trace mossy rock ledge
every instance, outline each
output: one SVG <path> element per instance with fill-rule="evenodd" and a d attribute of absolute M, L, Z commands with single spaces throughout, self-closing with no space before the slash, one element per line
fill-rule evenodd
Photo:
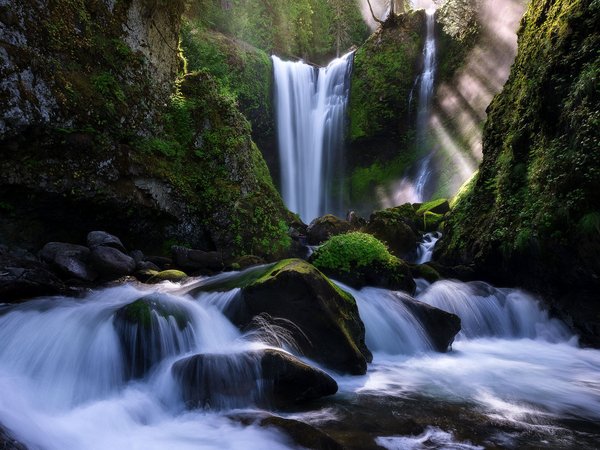
<path fill-rule="evenodd" d="M 299 259 L 287 259 L 275 264 L 250 269 L 234 277 L 213 285 L 200 286 L 194 291 L 226 291 L 236 288 L 242 288 L 237 300 L 225 313 L 239 328 L 246 328 L 251 324 L 254 317 L 266 314 L 274 318 L 284 319 L 292 323 L 289 330 L 301 353 L 327 367 L 340 372 L 354 374 L 364 374 L 372 356 L 365 343 L 365 330 L 354 299 L 351 295 L 341 290 L 316 268 L 307 262 Z"/>

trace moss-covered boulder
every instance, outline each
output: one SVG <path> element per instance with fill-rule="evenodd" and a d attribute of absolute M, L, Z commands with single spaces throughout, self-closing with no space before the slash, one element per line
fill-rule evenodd
<path fill-rule="evenodd" d="M 445 227 L 439 255 L 446 265 L 475 263 L 478 276 L 499 283 L 519 284 L 542 294 L 557 313 L 574 325 L 585 341 L 600 345 L 600 258 L 600 155 L 597 144 L 600 140 L 600 91 L 598 81 L 600 62 L 600 36 L 597 31 L 600 9 L 596 1 L 535 0 L 530 2 L 519 32 L 519 50 L 507 83 L 489 107 L 483 142 L 483 161 L 477 176 L 455 206 Z"/>
<path fill-rule="evenodd" d="M 327 214 L 327 215 L 314 219 L 309 225 L 307 229 L 307 241 L 309 245 L 318 245 L 324 242 L 333 236 L 345 233 L 355 228 L 350 222 L 339 218 L 331 214 Z"/>
<path fill-rule="evenodd" d="M 121 344 L 126 372 L 129 377 L 136 378 L 143 377 L 158 363 L 166 357 L 189 351 L 194 347 L 195 343 L 189 316 L 186 309 L 169 296 L 162 294 L 150 294 L 122 307 L 115 312 L 113 322 Z"/>
<path fill-rule="evenodd" d="M 252 268 L 221 281 L 195 288 L 189 293 L 194 294 L 203 291 L 226 291 L 236 288 L 242 288 L 239 296 L 225 312 L 232 321 L 242 328 L 248 327 L 256 316 L 266 314 L 276 319 L 285 319 L 279 322 L 286 328 L 299 351 L 307 357 L 337 371 L 354 374 L 363 374 L 372 357 L 364 342 L 364 325 L 360 318 L 354 298 L 340 289 L 318 270 L 306 261 L 295 259 L 289 259 L 267 266 Z"/>
<path fill-rule="evenodd" d="M 176 362 L 172 368 L 172 373 L 180 385 L 184 401 L 189 408 L 227 408 L 239 404 L 246 407 L 253 404 L 257 406 L 284 408 L 337 393 L 337 383 L 323 371 L 310 366 L 291 355 L 278 350 L 266 349 L 233 354 L 198 354 Z"/>
<path fill-rule="evenodd" d="M 406 204 L 400 207 L 393 208 L 377 211 L 371 214 L 369 221 L 363 229 L 365 232 L 371 234 L 380 240 L 386 243 L 390 251 L 395 255 L 402 258 L 408 258 L 412 256 L 416 250 L 417 244 L 419 237 L 417 230 L 418 217 L 410 204 Z"/>
<path fill-rule="evenodd" d="M 179 270 L 171 269 L 157 272 L 152 275 L 146 282 L 151 284 L 158 283 L 166 281 L 175 282 L 180 282 L 186 279 L 189 276 L 184 272 Z"/>
<path fill-rule="evenodd" d="M 329 276 L 356 288 L 367 286 L 374 286 L 397 290 L 402 290 L 410 293 L 414 292 L 415 284 L 407 264 L 390 253 L 385 244 L 369 234 L 360 232 L 354 232 L 343 235 L 335 236 L 328 241 L 312 255 L 311 260 L 315 266 Z"/>

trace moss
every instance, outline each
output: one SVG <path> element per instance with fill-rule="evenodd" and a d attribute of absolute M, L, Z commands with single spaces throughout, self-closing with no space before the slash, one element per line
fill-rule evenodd
<path fill-rule="evenodd" d="M 422 264 L 418 265 L 411 265 L 410 269 L 412 274 L 414 278 L 422 278 L 429 282 L 429 283 L 433 283 L 438 281 L 442 278 L 438 271 L 432 267 L 426 264 Z"/>
<path fill-rule="evenodd" d="M 333 269 L 345 272 L 349 272 L 357 268 L 367 266 L 376 261 L 392 264 L 396 258 L 390 254 L 385 244 L 369 234 L 360 232 L 353 232 L 342 235 L 335 236 L 330 239 L 321 247 L 317 249 L 312 260 L 314 265 L 318 268 L 324 270 Z"/>
<path fill-rule="evenodd" d="M 189 321 L 185 310 L 170 302 L 162 298 L 160 294 L 154 294 L 139 299 L 120 309 L 118 312 L 120 319 L 124 320 L 132 324 L 136 324 L 145 329 L 151 329 L 153 320 L 153 313 L 166 319 L 170 317 L 174 318 L 180 330 L 182 330 L 188 325 Z"/>
<path fill-rule="evenodd" d="M 563 289 L 560 280 L 568 278 L 567 273 L 577 277 L 579 286 L 590 285 L 599 269 L 597 259 L 579 245 L 581 227 L 595 222 L 594 215 L 600 208 L 600 155 L 597 150 L 600 126 L 600 88 L 597 82 L 600 64 L 600 35 L 595 31 L 600 12 L 597 2 L 584 1 L 541 0 L 530 3 L 520 29 L 518 54 L 503 92 L 494 98 L 488 110 L 488 119 L 484 129 L 483 150 L 484 158 L 478 174 L 459 196 L 446 229 L 447 237 L 444 241 L 444 253 L 449 260 L 476 258 L 479 265 L 487 271 L 544 291 Z"/>
<path fill-rule="evenodd" d="M 375 137 L 382 134 L 399 134 L 401 123 L 409 123 L 410 108 L 409 97 L 419 69 L 419 60 L 423 44 L 422 30 L 424 21 L 424 11 L 401 15 L 398 21 L 381 28 L 362 46 L 358 50 L 355 55 L 349 106 L 350 128 L 349 136 L 351 141 Z"/>
<path fill-rule="evenodd" d="M 444 198 L 435 199 L 421 204 L 417 210 L 417 215 L 423 215 L 427 212 L 434 211 L 434 213 L 436 209 L 441 210 L 445 209 L 446 204 L 448 204 L 448 200 Z"/>
<path fill-rule="evenodd" d="M 166 281 L 178 282 L 183 280 L 189 276 L 186 273 L 178 270 L 170 269 L 172 270 L 166 270 L 158 272 L 152 275 L 152 277 L 148 279 L 147 283 L 157 283 L 161 282 Z"/>

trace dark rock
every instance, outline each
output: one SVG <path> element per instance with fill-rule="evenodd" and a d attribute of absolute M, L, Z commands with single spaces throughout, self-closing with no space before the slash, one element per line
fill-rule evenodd
<path fill-rule="evenodd" d="M 286 319 L 295 325 L 288 330 L 302 352 L 308 357 L 338 371 L 354 374 L 362 374 L 366 372 L 367 361 L 371 362 L 372 356 L 364 342 L 364 326 L 360 318 L 354 298 L 341 290 L 310 264 L 301 260 L 294 259 L 283 261 L 271 267 L 259 278 L 242 288 L 238 309 L 232 317 L 233 322 L 241 326 L 247 326 L 257 314 L 266 313 L 273 317 Z"/>
<path fill-rule="evenodd" d="M 55 295 L 65 292 L 67 289 L 63 282 L 52 273 L 45 264 L 34 260 L 13 256 L 10 252 L 0 249 L 0 298 L 4 302 L 18 302 L 27 300 L 34 297 L 48 295 Z"/>
<path fill-rule="evenodd" d="M 113 247 L 97 246 L 91 252 L 90 261 L 93 268 L 99 272 L 101 276 L 111 278 L 132 274 L 136 267 L 136 263 L 133 259 L 119 250 Z"/>
<path fill-rule="evenodd" d="M 238 270 L 242 270 L 256 265 L 266 264 L 266 262 L 263 258 L 253 255 L 244 255 L 234 260 L 232 266 L 237 265 L 235 266 Z"/>
<path fill-rule="evenodd" d="M 400 208 L 392 208 L 384 210 L 377 211 L 372 214 L 364 231 L 376 237 L 387 244 L 390 252 L 401 258 L 406 258 L 414 254 L 419 237 L 414 228 L 414 223 L 408 218 L 403 215 Z"/>
<path fill-rule="evenodd" d="M 44 246 L 40 253 L 40 258 L 51 266 L 55 270 L 64 277 L 80 279 L 86 281 L 94 281 L 99 275 L 89 266 L 90 251 L 87 247 L 73 244 L 57 242 L 50 242 Z"/>
<path fill-rule="evenodd" d="M 90 249 L 93 249 L 100 246 L 105 247 L 109 247 L 114 248 L 122 252 L 126 253 L 126 250 L 119 238 L 113 235 L 103 231 L 91 231 L 87 236 L 87 244 Z"/>
<path fill-rule="evenodd" d="M 407 296 L 398 296 L 399 300 L 406 306 L 421 323 L 426 331 L 435 350 L 441 352 L 446 352 L 454 340 L 454 338 L 461 329 L 461 321 L 460 317 L 454 314 L 450 313 L 413 299 Z"/>
<path fill-rule="evenodd" d="M 139 271 L 146 271 L 150 270 L 158 272 L 162 271 L 161 270 L 157 265 L 149 261 L 141 261 L 136 263 L 136 270 Z"/>
<path fill-rule="evenodd" d="M 410 265 L 410 271 L 413 278 L 420 278 L 424 279 L 430 283 L 433 283 L 440 280 L 442 278 L 438 271 L 429 264 L 417 264 L 413 265 Z"/>
<path fill-rule="evenodd" d="M 0 425 L 0 450 L 28 450 L 25 446 L 12 437 L 9 432 Z"/>
<path fill-rule="evenodd" d="M 189 327 L 189 320 L 186 310 L 174 302 L 167 296 L 163 294 L 153 294 L 141 298 L 121 308 L 115 312 L 113 323 L 119 337 L 125 359 L 127 372 L 130 377 L 137 378 L 145 376 L 152 367 L 166 357 L 189 351 L 193 348 L 194 344 L 192 336 L 183 332 Z"/>
<path fill-rule="evenodd" d="M 195 271 L 205 271 L 214 272 L 223 270 L 225 265 L 223 259 L 223 254 L 219 252 L 213 251 L 208 252 L 206 251 L 190 249 L 185 247 L 177 246 L 173 246 L 171 249 L 174 264 L 178 267 L 186 271 L 194 272 Z"/>
<path fill-rule="evenodd" d="M 184 399 L 187 405 L 192 408 L 209 406 L 216 407 L 224 407 L 228 404 L 219 403 L 225 398 L 230 398 L 232 402 L 239 401 L 250 401 L 262 406 L 284 407 L 320 398 L 337 393 L 337 383 L 326 373 L 308 365 L 290 355 L 278 350 L 268 349 L 235 354 L 200 354 L 176 362 L 172 369 L 174 376 L 180 382 Z"/>
<path fill-rule="evenodd" d="M 146 259 L 145 258 L 144 253 L 140 250 L 134 250 L 129 253 L 129 256 L 133 258 L 136 263 L 137 264 L 138 264 Z"/>
<path fill-rule="evenodd" d="M 315 427 L 306 423 L 296 420 L 275 416 L 270 416 L 260 420 L 259 425 L 263 427 L 272 427 L 276 428 L 290 437 L 294 443 L 304 448 L 318 450 L 344 450 L 343 446 L 328 435 Z"/>
<path fill-rule="evenodd" d="M 327 240 L 332 236 L 333 236 L 345 233 L 354 229 L 353 225 L 349 222 L 330 214 L 314 219 L 309 225 L 307 229 L 307 241 L 309 245 L 318 245 Z"/>
<path fill-rule="evenodd" d="M 150 262 L 155 265 L 160 269 L 157 270 L 165 270 L 173 267 L 173 261 L 171 258 L 160 256 L 146 256 L 145 259 L 146 261 Z"/>

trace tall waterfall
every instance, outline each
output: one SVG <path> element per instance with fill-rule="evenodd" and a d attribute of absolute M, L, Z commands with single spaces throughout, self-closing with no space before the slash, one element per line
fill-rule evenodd
<path fill-rule="evenodd" d="M 325 68 L 316 68 L 301 62 L 282 61 L 278 56 L 273 56 L 278 136 L 281 171 L 281 186 L 283 198 L 288 208 L 297 213 L 306 223 L 327 212 L 342 214 L 341 195 L 341 184 L 335 185 L 335 174 L 341 172 L 343 161 L 341 154 L 345 132 L 347 103 L 349 91 L 353 54 L 350 53 L 333 61 Z"/>
<path fill-rule="evenodd" d="M 428 145 L 428 141 L 429 121 L 434 88 L 434 81 L 436 65 L 436 49 L 435 32 L 434 28 L 435 22 L 434 10 L 427 10 L 426 33 L 426 41 L 423 53 L 424 57 L 423 71 L 420 76 L 419 103 L 417 114 L 416 133 L 417 131 L 416 141 L 418 147 L 422 148 Z M 429 153 L 419 163 L 415 180 L 415 185 L 416 201 L 421 202 L 425 200 L 426 195 L 425 190 L 431 177 L 432 171 L 431 162 L 433 154 Z"/>

